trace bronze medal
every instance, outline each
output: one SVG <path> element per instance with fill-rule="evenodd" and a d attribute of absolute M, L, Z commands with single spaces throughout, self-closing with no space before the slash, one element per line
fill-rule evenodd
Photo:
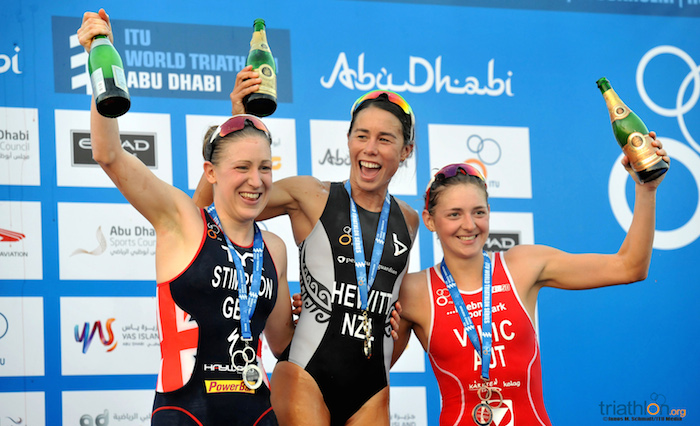
<path fill-rule="evenodd" d="M 493 412 L 491 406 L 483 401 L 476 405 L 472 412 L 472 416 L 474 421 L 476 425 L 484 426 L 491 425 L 493 418 Z"/>

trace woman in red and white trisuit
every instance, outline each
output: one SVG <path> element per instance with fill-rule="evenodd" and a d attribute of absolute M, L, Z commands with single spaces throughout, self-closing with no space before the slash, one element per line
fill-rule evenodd
<path fill-rule="evenodd" d="M 440 425 L 488 424 L 474 412 L 481 400 L 476 391 L 483 385 L 481 359 L 468 336 L 462 317 L 471 319 L 479 339 L 482 343 L 482 284 L 490 274 L 484 272 L 485 259 L 489 259 L 492 266 L 491 292 L 492 320 L 492 346 L 487 385 L 498 390 L 502 396 L 501 403 L 496 392 L 487 400 L 492 409 L 488 415 L 493 426 L 524 425 L 551 425 L 543 401 L 539 347 L 534 319 L 538 292 L 544 286 L 566 289 L 586 289 L 645 280 L 650 265 L 655 225 L 655 204 L 656 190 L 664 176 L 635 188 L 634 217 L 627 236 L 616 254 L 571 254 L 544 245 L 518 245 L 504 252 L 487 254 L 483 249 L 489 233 L 490 210 L 486 185 L 479 171 L 467 164 L 452 164 L 439 171 L 428 188 L 423 220 L 428 229 L 437 233 L 444 253 L 444 263 L 407 276 L 402 284 L 399 300 L 403 308 L 394 358 L 398 357 L 405 346 L 412 329 L 428 354 L 440 388 L 442 403 Z M 464 302 L 462 316 L 458 313 L 446 283 L 451 279 L 443 274 L 443 270 L 453 277 L 456 286 L 453 294 L 459 294 Z M 670 161 L 660 143 L 654 139 L 653 144 L 664 161 Z M 622 163 L 629 170 L 629 161 L 625 156 Z"/>

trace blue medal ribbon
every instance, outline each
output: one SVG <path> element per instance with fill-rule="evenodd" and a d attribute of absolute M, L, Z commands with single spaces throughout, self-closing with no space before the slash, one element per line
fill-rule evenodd
<path fill-rule="evenodd" d="M 475 350 L 480 354 L 482 362 L 482 379 L 488 381 L 491 355 L 492 341 L 492 323 L 491 319 L 492 309 L 492 297 L 491 260 L 485 251 L 483 253 L 484 261 L 482 275 L 483 275 L 482 288 L 482 335 L 483 349 L 474 325 L 469 315 L 468 310 L 460 293 L 456 283 L 443 258 L 440 265 L 442 274 L 447 288 L 457 311 L 461 319 L 468 336 Z"/>
<path fill-rule="evenodd" d="M 349 180 L 345 182 L 345 188 L 350 198 L 350 213 L 355 264 L 356 275 L 362 310 L 366 310 L 368 301 L 368 293 L 372 286 L 376 276 L 383 251 L 388 224 L 388 219 L 390 207 L 390 196 L 387 190 L 380 216 L 376 236 L 373 247 L 370 266 L 369 274 L 367 274 L 362 234 L 357 207 L 352 197 L 350 182 Z"/>
<path fill-rule="evenodd" d="M 252 336 L 250 324 L 250 320 L 257 304 L 259 292 L 261 285 L 262 271 L 263 249 L 264 246 L 261 231 L 255 222 L 254 225 L 253 260 L 253 271 L 249 292 L 246 280 L 245 269 L 239 256 L 232 243 L 225 233 L 222 226 L 214 205 L 207 206 L 207 211 L 220 229 L 224 237 L 227 244 L 230 256 L 235 264 L 238 283 L 238 296 L 241 308 L 241 316 L 240 320 L 241 328 L 241 336 L 242 340 L 251 340 Z"/>

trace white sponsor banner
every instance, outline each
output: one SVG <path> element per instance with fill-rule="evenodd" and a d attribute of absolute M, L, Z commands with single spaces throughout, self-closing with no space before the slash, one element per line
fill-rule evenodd
<path fill-rule="evenodd" d="M 126 390 L 120 391 L 116 390 L 98 391 L 62 391 L 62 425 L 87 425 L 91 426 L 110 425 L 133 426 L 146 426 L 150 425 L 151 414 L 155 390 Z"/>
<path fill-rule="evenodd" d="M 160 351 L 156 313 L 156 297 L 61 297 L 60 302 L 61 336 L 61 367 L 63 375 L 106 375 L 129 374 L 157 374 L 160 360 Z"/>
<path fill-rule="evenodd" d="M 114 184 L 100 166 L 92 161 L 90 130 L 90 116 L 88 111 L 66 110 L 55 110 L 56 141 L 56 169 L 58 186 L 89 187 L 114 187 Z M 173 184 L 170 116 L 166 114 L 140 113 L 131 112 L 118 118 L 121 143 L 125 150 L 142 160 L 157 177 L 166 182 Z"/>
<path fill-rule="evenodd" d="M 26 426 L 39 426 L 46 425 L 45 395 L 44 392 L 2 392 L 0 396 L 0 425 Z"/>
<path fill-rule="evenodd" d="M 42 235 L 41 204 L 37 202 L 22 202 L 0 201 L 0 266 L 0 279 L 33 280 L 41 280 L 43 276 Z"/>
<path fill-rule="evenodd" d="M 155 280 L 155 255 L 156 239 L 154 229 L 142 215 L 129 204 L 69 203 L 58 203 L 59 256 L 60 280 Z"/>
<path fill-rule="evenodd" d="M 263 121 L 270 131 L 272 138 L 271 152 L 272 156 L 272 168 L 273 182 L 286 177 L 297 175 L 296 128 L 294 119 L 274 118 L 264 118 Z M 228 120 L 229 116 L 212 116 L 186 115 L 187 139 L 188 185 L 190 190 L 195 190 L 203 172 L 203 161 L 202 148 L 205 134 L 210 126 L 217 126 Z"/>
<path fill-rule="evenodd" d="M 18 108 L 0 107 L 0 185 L 40 186 L 40 163 L 39 152 L 40 141 L 39 137 L 38 112 L 37 108 Z"/>
<path fill-rule="evenodd" d="M 350 174 L 350 161 L 347 137 L 350 121 L 323 120 L 310 120 L 312 175 L 322 181 L 328 181 L 335 182 L 347 179 Z M 400 165 L 389 186 L 389 190 L 392 195 L 416 195 L 416 174 L 415 153 Z"/>
<path fill-rule="evenodd" d="M 486 246 L 487 250 L 492 251 L 504 251 L 516 244 L 534 244 L 534 226 L 532 213 L 492 212 L 490 214 L 490 234 Z M 443 252 L 436 233 L 432 233 L 433 241 L 434 265 L 442 260 L 443 256 Z"/>
<path fill-rule="evenodd" d="M 488 186 L 489 198 L 532 198 L 531 167 L 529 129 L 520 127 L 484 126 L 429 124 L 430 176 L 446 165 L 465 162 L 473 165 L 482 171 Z"/>
<path fill-rule="evenodd" d="M 44 326 L 43 299 L 39 297 L 0 297 L 0 377 L 21 376 L 44 376 Z"/>
<path fill-rule="evenodd" d="M 421 386 L 414 387 L 404 386 L 390 386 L 390 426 L 425 426 L 428 424 L 427 417 L 427 409 L 426 388 Z"/>

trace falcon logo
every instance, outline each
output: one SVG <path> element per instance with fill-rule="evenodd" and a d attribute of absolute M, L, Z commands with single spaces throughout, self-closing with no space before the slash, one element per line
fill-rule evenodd
<path fill-rule="evenodd" d="M 107 242 L 105 237 L 101 229 L 101 226 L 99 226 L 96 231 L 96 239 L 98 243 L 97 247 L 91 250 L 88 250 L 81 248 L 76 249 L 70 256 L 73 256 L 79 254 L 86 254 L 95 256 L 99 256 L 105 252 L 107 248 Z"/>
<path fill-rule="evenodd" d="M 24 234 L 4 229 L 0 228 L 0 242 L 16 242 L 25 238 L 26 237 Z"/>

